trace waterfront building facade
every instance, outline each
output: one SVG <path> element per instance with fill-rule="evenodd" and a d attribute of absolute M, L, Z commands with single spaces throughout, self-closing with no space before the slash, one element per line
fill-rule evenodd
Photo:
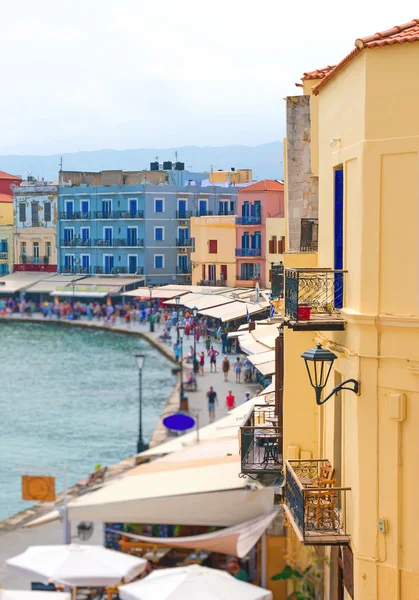
<path fill-rule="evenodd" d="M 266 219 L 278 219 L 279 228 L 277 236 L 282 238 L 283 226 L 280 222 L 284 220 L 284 183 L 274 180 L 263 180 L 238 190 L 238 202 L 236 222 L 236 284 L 241 287 L 254 287 L 257 281 L 264 288 L 269 282 L 269 274 L 270 264 L 267 259 Z"/>
<path fill-rule="evenodd" d="M 210 285 L 214 286 L 223 285 L 230 287 L 235 287 L 235 250 L 236 240 L 234 215 L 216 215 L 216 216 L 191 217 L 191 236 L 193 240 L 193 245 L 191 255 L 192 277 L 192 285 Z"/>
<path fill-rule="evenodd" d="M 13 262 L 14 258 L 13 247 L 13 225 L 0 225 L 0 275 L 6 275 L 13 272 Z"/>
<path fill-rule="evenodd" d="M 58 186 L 34 181 L 29 181 L 14 189 L 13 201 L 14 223 L 14 271 L 40 271 L 55 272 L 57 268 L 57 251 L 56 232 L 58 217 L 57 201 L 58 195 Z"/>
<path fill-rule="evenodd" d="M 218 188 L 214 186 L 202 188 L 198 185 L 181 186 L 140 184 L 136 185 L 92 185 L 84 184 L 75 186 L 68 184 L 60 186 L 59 201 L 59 267 L 61 272 L 96 274 L 115 274 L 128 273 L 146 275 L 146 284 L 159 285 L 173 283 L 192 283 L 191 260 L 192 241 L 190 231 L 190 220 L 192 216 L 212 215 L 221 210 L 234 210 L 237 194 L 234 188 Z"/>
<path fill-rule="evenodd" d="M 317 77 L 303 79 L 303 98 L 297 102 L 305 113 L 299 139 L 286 141 L 302 148 L 310 139 L 311 164 L 318 181 L 319 196 L 305 181 L 306 191 L 312 193 L 312 215 L 294 209 L 306 210 L 289 162 L 302 157 L 288 153 L 287 180 L 288 245 L 291 249 L 291 259 L 299 263 L 286 267 L 284 311 L 287 325 L 283 335 L 283 433 L 282 446 L 286 471 L 285 508 L 289 520 L 287 561 L 299 573 L 316 573 L 318 593 L 325 598 L 400 600 L 416 598 L 419 569 L 417 546 L 418 518 L 415 477 L 419 450 L 417 431 L 419 424 L 417 366 L 419 362 L 419 309 L 417 295 L 419 276 L 417 261 L 419 170 L 419 120 L 415 108 L 419 100 L 419 86 L 411 79 L 419 59 L 419 24 L 415 21 L 355 41 L 355 48 L 336 67 L 317 71 Z M 331 398 L 319 406 L 301 354 L 314 346 L 314 340 L 336 355 L 320 399 Z M 318 246 L 306 253 L 301 247 L 302 223 L 291 224 L 291 219 L 315 218 L 319 219 Z M 295 121 L 295 101 L 295 97 L 287 99 L 287 124 Z M 335 387 L 350 379 L 360 384 L 357 396 L 353 381 L 334 394 Z M 327 492 L 311 493 L 304 482 L 324 487 Z M 287 127 L 288 139 L 296 132 Z"/>
<path fill-rule="evenodd" d="M 21 177 L 12 175 L 2 171 L 0 171 L 0 225 L 13 225 L 14 222 L 13 217 L 13 191 L 15 187 L 20 185 L 21 181 Z"/>

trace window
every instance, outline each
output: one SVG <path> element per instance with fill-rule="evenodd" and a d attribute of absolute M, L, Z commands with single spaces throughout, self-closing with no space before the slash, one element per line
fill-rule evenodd
<path fill-rule="evenodd" d="M 165 205 L 164 198 L 160 199 L 159 198 L 155 198 L 154 201 L 154 212 L 157 213 L 161 213 L 165 212 Z"/>
<path fill-rule="evenodd" d="M 138 228 L 136 227 L 128 227 L 127 230 L 127 245 L 135 247 L 138 243 Z"/>
<path fill-rule="evenodd" d="M 0 252 L 5 253 L 9 252 L 8 251 L 8 240 L 6 239 L 1 239 L 0 242 Z"/>
<path fill-rule="evenodd" d="M 81 227 L 80 230 L 81 238 L 83 245 L 86 245 L 90 238 L 90 228 L 88 227 Z"/>
<path fill-rule="evenodd" d="M 164 227 L 155 227 L 154 230 L 154 237 L 155 241 L 163 241 L 164 239 Z"/>
<path fill-rule="evenodd" d="M 33 245 L 33 255 L 34 259 L 39 259 L 39 242 L 34 242 Z"/>
<path fill-rule="evenodd" d="M 88 217 L 89 207 L 89 200 L 81 200 L 81 212 L 84 217 Z"/>
<path fill-rule="evenodd" d="M 205 281 L 206 279 L 206 266 L 204 263 L 202 266 L 202 280 Z"/>
<path fill-rule="evenodd" d="M 155 254 L 154 257 L 154 265 L 155 269 L 163 269 L 164 267 L 164 255 L 159 255 Z"/>
<path fill-rule="evenodd" d="M 27 246 L 26 242 L 22 242 L 21 245 L 21 255 L 26 255 L 26 252 Z"/>
<path fill-rule="evenodd" d="M 52 254 L 52 246 L 51 242 L 46 242 L 46 256 L 49 258 L 51 258 Z"/>
<path fill-rule="evenodd" d="M 19 203 L 19 221 L 21 222 L 25 222 L 26 220 L 26 205 L 24 202 L 20 202 L 22 203 Z"/>
<path fill-rule="evenodd" d="M 84 272 L 88 272 L 90 268 L 90 255 L 86 254 L 82 254 L 81 257 L 81 264 L 83 271 Z"/>
<path fill-rule="evenodd" d="M 209 240 L 209 253 L 217 253 L 217 240 Z"/>
<path fill-rule="evenodd" d="M 51 203 L 49 202 L 45 202 L 44 205 L 44 221 L 46 222 L 50 222 L 51 220 Z"/>
<path fill-rule="evenodd" d="M 277 236 L 272 236 L 270 240 L 269 241 L 269 253 L 271 254 L 275 254 L 277 251 Z"/>
<path fill-rule="evenodd" d="M 210 282 L 215 282 L 216 280 L 216 265 L 208 265 L 208 278 Z"/>
<path fill-rule="evenodd" d="M 207 203 L 208 203 L 207 199 L 200 199 L 199 202 L 199 216 L 206 216 L 208 212 L 207 207 Z"/>
<path fill-rule="evenodd" d="M 227 265 L 221 265 L 220 270 L 220 278 L 224 283 L 227 279 Z"/>
<path fill-rule="evenodd" d="M 31 215 L 32 225 L 36 227 L 39 223 L 39 203 L 37 202 L 32 202 L 31 205 Z"/>
<path fill-rule="evenodd" d="M 314 218 L 308 218 L 304 219 L 301 219 L 301 230 L 300 247 L 300 251 L 312 252 L 316 252 L 318 247 L 318 219 Z"/>

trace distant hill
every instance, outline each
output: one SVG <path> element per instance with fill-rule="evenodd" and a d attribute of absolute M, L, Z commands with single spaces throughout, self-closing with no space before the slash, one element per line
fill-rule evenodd
<path fill-rule="evenodd" d="M 85 151 L 62 154 L 64 170 L 99 171 L 109 169 L 138 170 L 149 168 L 149 164 L 157 155 L 160 161 L 167 160 L 174 160 L 176 150 L 178 154 L 178 160 L 185 163 L 185 168 L 191 171 L 208 171 L 212 169 L 249 168 L 253 169 L 253 178 L 259 180 L 267 178 L 276 179 L 283 179 L 283 171 L 282 142 L 273 142 L 254 146 L 237 145 L 214 147 L 205 147 L 189 146 L 161 149 L 152 148 L 148 149 L 110 150 Z M 43 177 L 50 180 L 57 178 L 61 154 L 47 156 L 27 155 L 8 155 L 0 156 L 0 170 L 25 177 L 30 173 L 36 177 Z"/>

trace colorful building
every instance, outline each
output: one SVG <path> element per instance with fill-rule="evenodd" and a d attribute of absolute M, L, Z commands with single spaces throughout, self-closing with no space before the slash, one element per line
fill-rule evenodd
<path fill-rule="evenodd" d="M 304 96 L 287 98 L 287 241 L 293 263 L 285 271 L 283 390 L 276 399 L 283 402 L 279 414 L 283 424 L 282 449 L 286 472 L 285 507 L 289 520 L 287 562 L 295 571 L 311 576 L 318 597 L 393 600 L 418 598 L 419 565 L 416 539 L 419 528 L 415 479 L 419 449 L 418 427 L 419 313 L 418 296 L 419 272 L 417 264 L 419 169 L 419 84 L 414 77 L 419 59 L 419 19 L 397 27 L 355 41 L 355 47 L 339 64 L 303 78 Z M 301 354 L 311 348 L 318 343 L 337 357 L 326 364 L 321 376 L 318 403 Z M 320 227 L 311 237 L 319 246 L 304 250 L 301 219 L 317 219 Z M 293 160 L 301 165 L 301 181 L 295 175 Z M 297 577 L 290 584 L 289 593 L 299 585 Z M 307 165 L 306 144 L 309 140 L 310 161 Z M 290 124 L 299 124 L 297 132 Z"/>
<path fill-rule="evenodd" d="M 244 287 L 254 287 L 257 281 L 264 288 L 269 281 L 270 262 L 267 257 L 267 250 L 269 251 L 269 241 L 273 242 L 275 236 L 282 239 L 284 229 L 281 222 L 284 218 L 284 184 L 275 180 L 263 180 L 238 190 L 238 200 L 236 224 L 236 285 Z M 269 239 L 268 241 L 266 227 L 267 219 L 278 219 L 278 230 L 276 231 L 275 224 L 269 223 Z M 272 258 L 271 254 L 277 255 L 278 246 L 276 245 L 275 252 L 269 252 L 269 258 Z M 274 250 L 272 243 L 270 248 Z"/>
<path fill-rule="evenodd" d="M 0 275 L 6 275 L 13 272 L 13 225 L 0 225 Z"/>
<path fill-rule="evenodd" d="M 9 225 L 13 225 L 13 191 L 15 187 L 20 185 L 21 181 L 21 177 L 8 174 L 0 170 L 0 226 Z"/>
<path fill-rule="evenodd" d="M 227 171 L 220 169 L 216 171 L 211 171 L 209 174 L 209 181 L 213 184 L 218 184 L 227 182 L 231 185 L 244 184 L 250 184 L 252 181 L 252 169 L 237 169 L 232 168 L 231 170 Z"/>
<path fill-rule="evenodd" d="M 197 285 L 225 285 L 229 287 L 235 287 L 236 260 L 235 255 L 236 238 L 235 229 L 235 215 L 218 215 L 217 216 L 191 217 L 191 236 L 193 240 L 193 248 L 191 253 L 192 275 L 192 284 Z"/>
<path fill-rule="evenodd" d="M 14 221 L 14 271 L 42 271 L 55 272 L 57 268 L 57 241 L 56 237 L 58 217 L 57 199 L 58 195 L 58 185 L 50 185 L 40 182 L 25 182 L 20 186 L 15 188 L 13 199 Z"/>
<path fill-rule="evenodd" d="M 129 273 L 146 275 L 148 284 L 159 285 L 173 283 L 191 283 L 191 257 L 192 243 L 190 229 L 191 216 L 210 216 L 219 212 L 235 210 L 237 191 L 234 187 L 228 188 L 214 186 L 204 187 L 195 184 L 186 186 L 141 184 L 135 185 L 94 185 L 84 184 L 76 186 L 67 184 L 60 187 L 59 200 L 60 223 L 59 228 L 59 267 L 62 272 L 97 274 L 114 274 Z"/>

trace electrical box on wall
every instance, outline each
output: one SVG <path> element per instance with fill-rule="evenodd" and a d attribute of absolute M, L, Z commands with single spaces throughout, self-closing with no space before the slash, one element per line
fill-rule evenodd
<path fill-rule="evenodd" d="M 378 521 L 378 532 L 381 533 L 387 533 L 388 531 L 388 522 L 386 518 L 379 518 Z"/>
<path fill-rule="evenodd" d="M 397 394 L 389 394 L 389 419 L 396 420 L 400 422 L 406 420 L 406 395 L 402 393 Z"/>

